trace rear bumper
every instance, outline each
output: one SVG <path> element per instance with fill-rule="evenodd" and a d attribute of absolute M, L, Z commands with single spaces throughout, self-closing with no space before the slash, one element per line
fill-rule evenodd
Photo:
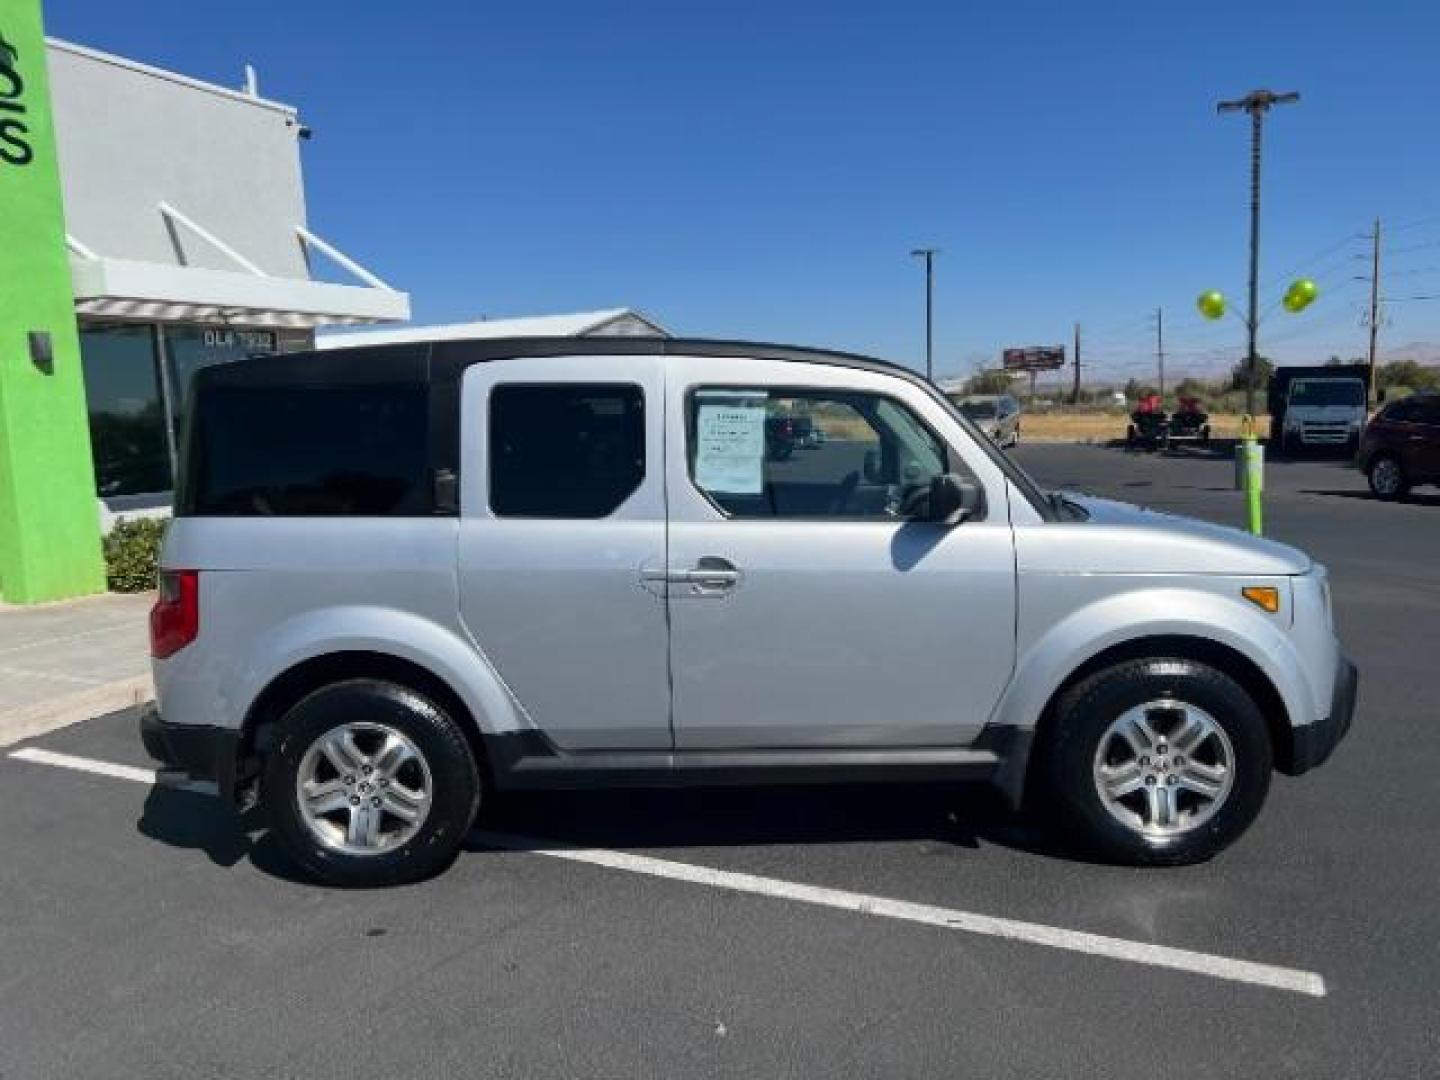
<path fill-rule="evenodd" d="M 1283 771 L 1289 775 L 1299 775 L 1324 763 L 1350 729 L 1358 697 L 1358 670 L 1354 664 L 1342 656 L 1336 672 L 1329 711 L 1325 719 L 1293 729 L 1291 752 L 1288 761 L 1283 763 Z"/>
<path fill-rule="evenodd" d="M 165 767 L 182 771 L 193 779 L 216 782 L 222 799 L 233 800 L 239 733 L 231 729 L 204 725 L 181 725 L 166 723 L 155 704 L 151 703 L 142 709 L 139 723 L 141 740 L 148 754 Z"/>

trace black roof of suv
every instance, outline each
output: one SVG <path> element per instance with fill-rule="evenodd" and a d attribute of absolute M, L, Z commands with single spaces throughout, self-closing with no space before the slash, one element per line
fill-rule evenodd
<path fill-rule="evenodd" d="M 1054 513 L 1050 502 L 1029 477 L 990 442 L 940 389 L 910 368 L 854 353 L 789 345 L 727 340 L 640 337 L 554 338 L 515 338 L 424 341 L 264 355 L 201 369 L 192 380 L 182 456 L 186 464 L 177 487 L 176 512 L 196 513 L 196 485 L 185 477 L 201 470 L 205 440 L 199 436 L 208 397 L 217 391 L 250 389 L 337 390 L 344 387 L 425 385 L 428 416 L 426 437 L 428 466 L 433 475 L 454 474 L 460 467 L 458 416 L 459 382 L 465 369 L 475 364 L 510 359 L 591 355 L 697 355 L 711 357 L 746 357 L 850 367 L 902 378 L 925 391 L 972 433 L 975 441 L 1047 519 Z"/>

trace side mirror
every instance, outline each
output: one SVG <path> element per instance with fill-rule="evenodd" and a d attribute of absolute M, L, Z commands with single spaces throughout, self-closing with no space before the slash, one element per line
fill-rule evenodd
<path fill-rule="evenodd" d="M 928 510 L 924 519 L 931 522 L 952 525 L 971 519 L 983 513 L 985 502 L 983 490 L 975 482 L 952 473 L 934 476 L 929 486 Z"/>

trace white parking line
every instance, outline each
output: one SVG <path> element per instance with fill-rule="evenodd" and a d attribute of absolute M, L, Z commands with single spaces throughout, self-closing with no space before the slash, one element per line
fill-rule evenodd
<path fill-rule="evenodd" d="M 479 831 L 471 836 L 485 845 L 508 850 L 529 852 L 615 869 L 904 921 L 1017 941 L 1319 997 L 1327 994 L 1323 977 L 1315 973 L 1227 957 L 934 906 L 608 850 L 564 847 L 543 840 Z"/>
<path fill-rule="evenodd" d="M 540 839 L 483 831 L 472 834 L 476 841 L 496 849 L 536 854 L 612 869 L 963 932 L 977 934 L 1318 997 L 1327 995 L 1323 976 L 1312 972 L 959 910 L 810 885 L 604 849 L 569 847 Z M 152 785 L 158 783 L 186 790 L 213 793 L 215 785 L 183 780 L 170 774 L 29 747 L 9 754 L 12 758 Z"/>
<path fill-rule="evenodd" d="M 192 792 L 215 795 L 217 790 L 213 783 L 191 780 L 181 775 L 157 770 L 123 765 L 36 748 L 26 748 L 9 753 L 10 757 L 24 761 L 61 767 L 84 772 L 151 785 L 159 785 Z"/>

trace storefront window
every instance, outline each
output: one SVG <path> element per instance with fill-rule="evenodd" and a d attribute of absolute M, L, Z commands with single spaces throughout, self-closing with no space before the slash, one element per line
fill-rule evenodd
<path fill-rule="evenodd" d="M 102 497 L 165 492 L 173 487 L 163 399 L 158 375 L 155 332 L 151 326 L 81 327 L 80 342 L 98 494 Z"/>
<path fill-rule="evenodd" d="M 250 355 L 277 352 L 277 335 L 274 331 L 243 329 L 221 326 L 166 326 L 163 330 L 170 367 L 170 387 L 172 395 L 174 429 L 177 435 L 183 430 L 183 415 L 190 380 L 196 371 L 208 366 L 240 360 Z"/>

